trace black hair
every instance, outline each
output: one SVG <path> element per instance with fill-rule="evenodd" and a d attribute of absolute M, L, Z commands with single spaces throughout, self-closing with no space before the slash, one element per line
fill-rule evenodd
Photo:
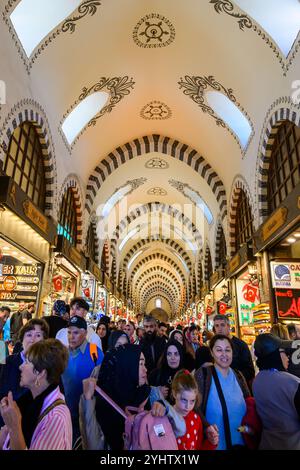
<path fill-rule="evenodd" d="M 227 340 L 230 345 L 230 346 L 233 351 L 233 347 L 232 340 L 227 336 L 219 334 L 220 335 L 214 335 L 212 339 L 210 340 L 209 345 L 210 350 L 212 351 L 215 345 L 218 340 Z"/>
<path fill-rule="evenodd" d="M 168 328 L 167 324 L 163 322 L 160 322 L 159 324 L 159 328 L 162 327 Z"/>
<path fill-rule="evenodd" d="M 76 297 L 72 299 L 70 303 L 70 308 L 71 308 L 76 304 L 80 307 L 78 308 L 82 308 L 88 312 L 90 307 L 89 308 L 89 304 L 83 299 L 85 298 L 80 297 Z"/>
<path fill-rule="evenodd" d="M 11 310 L 8 306 L 2 306 L 0 309 L 2 312 L 7 311 L 8 311 L 10 314 Z"/>

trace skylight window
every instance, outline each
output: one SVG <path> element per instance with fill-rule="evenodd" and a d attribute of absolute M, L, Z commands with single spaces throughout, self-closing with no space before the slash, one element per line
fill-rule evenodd
<path fill-rule="evenodd" d="M 140 250 L 139 252 L 134 255 L 131 259 L 128 264 L 127 269 L 130 270 L 130 268 L 133 263 L 144 251 L 145 250 Z"/>
<path fill-rule="evenodd" d="M 299 0 L 235 0 L 235 3 L 263 27 L 274 40 L 284 55 L 287 56 L 293 45 L 293 44 L 297 37 L 300 27 L 300 5 Z"/>
<path fill-rule="evenodd" d="M 189 273 L 189 270 L 187 265 L 181 256 L 179 255 L 178 254 L 175 250 L 172 250 L 173 255 L 175 255 L 180 261 L 183 265 L 187 273 Z"/>
<path fill-rule="evenodd" d="M 104 206 L 102 210 L 102 217 L 104 218 L 108 216 L 110 212 L 117 203 L 130 191 L 131 191 L 132 188 L 133 187 L 129 184 L 124 187 L 120 189 L 111 196 Z"/>
<path fill-rule="evenodd" d="M 208 91 L 205 95 L 207 101 L 209 105 L 215 112 L 227 125 L 234 132 L 238 138 L 243 149 L 245 149 L 247 145 L 252 132 L 251 126 L 248 120 L 235 104 L 226 96 L 220 92 L 212 91 Z"/>
<path fill-rule="evenodd" d="M 45 37 L 77 8 L 80 4 L 82 0 L 22 0 L 13 11 L 10 18 L 17 35 L 25 51 L 28 58 L 29 58 L 34 50 Z"/>
<path fill-rule="evenodd" d="M 128 233 L 122 241 L 119 246 L 119 251 L 121 252 L 123 249 L 125 245 L 128 241 L 130 239 L 134 237 L 140 230 L 140 226 L 137 226 Z"/>
<path fill-rule="evenodd" d="M 156 308 L 161 309 L 162 307 L 162 302 L 160 298 L 157 298 L 155 302 Z"/>
<path fill-rule="evenodd" d="M 97 92 L 90 95 L 80 102 L 71 112 L 64 121 L 62 125 L 62 129 L 65 136 L 70 146 L 81 131 L 96 114 L 98 114 L 105 105 L 108 99 L 109 95 L 107 92 Z"/>

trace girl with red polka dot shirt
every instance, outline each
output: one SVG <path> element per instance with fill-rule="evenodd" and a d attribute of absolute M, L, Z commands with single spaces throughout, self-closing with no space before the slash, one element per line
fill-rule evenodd
<path fill-rule="evenodd" d="M 206 439 L 204 436 L 203 425 L 200 417 L 194 410 L 200 400 L 198 388 L 194 378 L 187 370 L 180 370 L 175 376 L 172 383 L 172 394 L 175 400 L 174 410 L 185 419 L 186 427 L 186 432 L 184 436 L 177 438 L 178 450 L 215 450 L 218 445 L 218 432 L 216 426 L 209 426 L 206 430 Z"/>

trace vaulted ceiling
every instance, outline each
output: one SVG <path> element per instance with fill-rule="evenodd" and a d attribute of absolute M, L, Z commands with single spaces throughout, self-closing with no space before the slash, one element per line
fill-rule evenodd
<path fill-rule="evenodd" d="M 13 96 L 8 95 L 8 105 L 13 105 L 16 99 L 34 98 L 45 111 L 52 133 L 57 163 L 58 186 L 69 173 L 78 175 L 84 199 L 86 227 L 92 215 L 96 219 L 100 248 L 109 239 L 111 257 L 115 257 L 121 288 L 127 288 L 138 308 L 145 310 L 152 294 L 166 299 L 165 307 L 169 314 L 175 313 L 195 291 L 199 263 L 203 263 L 203 254 L 207 245 L 211 248 L 214 260 L 213 245 L 217 224 L 221 223 L 227 238 L 227 217 L 232 181 L 239 173 L 254 178 L 260 131 L 268 109 L 275 99 L 290 92 L 292 80 L 297 78 L 299 67 L 299 28 L 288 23 L 294 10 L 294 22 L 300 21 L 300 3 L 293 0 L 285 0 L 287 15 L 283 15 L 282 2 L 275 0 L 253 1 L 250 8 L 248 1 L 192 0 L 105 0 L 67 1 L 75 8 L 42 38 L 29 57 L 21 47 L 10 14 L 26 0 L 1 0 L 3 19 L 1 26 L 0 54 L 7 59 L 2 78 L 9 84 L 11 75 L 16 76 Z M 85 98 L 100 90 L 109 93 L 106 105 L 84 128 L 70 146 L 61 128 L 64 120 Z M 205 92 L 221 92 L 243 113 L 249 124 L 250 137 L 245 145 L 209 105 Z M 43 21 L 43 10 L 32 7 L 26 34 L 30 31 L 30 21 Z M 290 38 L 283 38 L 278 33 L 281 23 L 290 33 Z M 52 0 L 57 14 L 66 1 Z"/>

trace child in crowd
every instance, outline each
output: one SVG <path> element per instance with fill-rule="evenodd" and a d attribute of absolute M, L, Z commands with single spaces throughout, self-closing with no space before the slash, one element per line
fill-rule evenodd
<path fill-rule="evenodd" d="M 208 438 L 204 438 L 203 424 L 199 415 L 194 410 L 195 406 L 199 406 L 200 397 L 197 385 L 193 376 L 186 370 L 181 370 L 176 373 L 172 383 L 172 393 L 175 400 L 175 404 L 174 407 L 175 411 L 185 419 L 186 427 L 186 431 L 185 435 L 177 438 L 178 450 L 215 450 L 218 445 L 218 431 L 212 426 L 210 426 L 206 433 Z"/>

